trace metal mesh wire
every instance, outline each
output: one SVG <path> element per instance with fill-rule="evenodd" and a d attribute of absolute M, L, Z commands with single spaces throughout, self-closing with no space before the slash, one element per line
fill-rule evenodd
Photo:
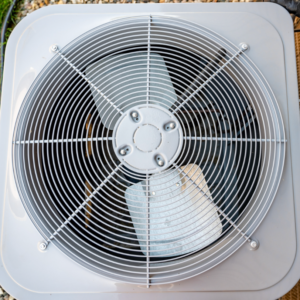
<path fill-rule="evenodd" d="M 175 18 L 142 16 L 109 22 L 86 33 L 62 49 L 55 50 L 54 57 L 41 72 L 26 95 L 17 119 L 13 140 L 13 164 L 17 187 L 30 218 L 48 243 L 52 243 L 76 261 L 95 272 L 115 280 L 146 285 L 174 282 L 200 274 L 215 266 L 237 250 L 243 243 L 247 242 L 266 214 L 273 200 L 280 182 L 285 156 L 285 136 L 283 123 L 277 102 L 265 79 L 247 55 L 245 50 L 206 28 Z M 168 111 L 180 124 L 183 136 L 179 156 L 160 172 L 155 174 L 141 167 L 139 173 L 127 166 L 116 152 L 114 125 L 129 109 L 143 105 L 161 108 Z"/>

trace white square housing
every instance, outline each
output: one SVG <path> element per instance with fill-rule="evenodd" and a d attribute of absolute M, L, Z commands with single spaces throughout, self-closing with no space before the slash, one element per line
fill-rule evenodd
<path fill-rule="evenodd" d="M 0 244 L 1 261 L 0 266 L 0 282 L 9 293 L 18 299 L 78 299 L 85 297 L 92 299 L 172 299 L 176 298 L 203 299 L 275 299 L 283 295 L 293 287 L 300 277 L 299 240 L 300 203 L 299 118 L 299 111 L 293 26 L 290 16 L 283 8 L 275 4 L 265 3 L 220 3 L 109 5 L 62 5 L 46 7 L 32 13 L 21 21 L 10 36 L 6 49 L 4 76 L 1 106 L 0 136 L 2 140 L 0 182 L 0 213 L 1 217 Z M 23 205 L 17 180 L 16 168 L 13 162 L 17 147 L 24 147 L 16 137 L 22 133 L 14 131 L 20 117 L 19 112 L 30 95 L 32 84 L 38 80 L 42 73 L 55 59 L 59 59 L 58 54 L 51 51 L 51 45 L 58 45 L 59 49 L 69 49 L 72 42 L 98 26 L 104 26 L 110 22 L 122 22 L 122 17 L 132 20 L 147 18 L 166 18 L 172 22 L 188 22 L 205 29 L 222 37 L 231 45 L 238 47 L 243 42 L 250 46 L 246 53 L 247 57 L 257 68 L 256 73 L 267 81 L 266 88 L 272 91 L 278 107 L 270 109 L 282 117 L 283 127 L 277 126 L 271 133 L 260 138 L 275 140 L 274 147 L 279 150 L 269 155 L 278 165 L 280 176 L 274 179 L 274 188 L 269 187 L 270 200 L 262 210 L 263 216 L 251 227 L 237 220 L 237 226 L 248 228 L 249 240 L 259 242 L 259 248 L 253 250 L 247 242 L 235 235 L 235 243 L 230 254 L 219 257 L 218 263 L 209 265 L 203 272 L 190 271 L 189 275 L 180 280 L 181 273 L 174 275 L 174 282 L 160 283 L 160 277 L 153 277 L 144 283 L 137 278 L 137 283 L 126 283 L 117 276 L 113 279 L 94 270 L 85 268 L 79 261 L 62 252 L 58 243 L 50 241 L 45 251 L 39 250 L 39 244 L 48 237 L 36 228 L 29 216 L 32 212 Z M 273 178 L 275 172 L 266 169 L 263 174 L 268 178 Z M 259 85 L 260 77 L 254 77 Z M 262 151 L 270 151 L 267 146 Z M 195 264 L 198 257 L 193 257 Z M 283 139 L 277 140 L 279 134 Z M 224 237 L 223 244 L 227 243 Z"/>

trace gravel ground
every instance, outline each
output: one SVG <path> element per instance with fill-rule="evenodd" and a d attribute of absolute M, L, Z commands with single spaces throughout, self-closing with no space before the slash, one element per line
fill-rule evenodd
<path fill-rule="evenodd" d="M 71 4 L 127 4 L 148 3 L 192 3 L 197 2 L 195 3 L 206 2 L 259 2 L 263 0 L 254 1 L 252 0 L 31 0 L 25 0 L 19 11 L 18 16 L 18 22 L 25 17 L 30 13 L 42 7 L 50 5 Z"/>
<path fill-rule="evenodd" d="M 11 296 L 0 286 L 0 300 L 13 300 L 16 299 Z"/>

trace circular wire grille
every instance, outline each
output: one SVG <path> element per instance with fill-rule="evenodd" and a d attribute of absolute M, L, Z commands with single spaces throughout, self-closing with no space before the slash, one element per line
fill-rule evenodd
<path fill-rule="evenodd" d="M 262 75 L 247 55 L 248 48 L 235 45 L 209 29 L 175 18 L 143 16 L 117 20 L 100 26 L 86 33 L 62 49 L 51 47 L 55 55 L 39 75 L 28 92 L 18 115 L 13 140 L 13 164 L 17 187 L 27 212 L 47 243 L 52 243 L 77 262 L 97 273 L 112 279 L 132 283 L 152 285 L 180 281 L 204 272 L 221 262 L 247 242 L 266 214 L 275 196 L 283 169 L 285 150 L 285 136 L 283 123 L 276 99 Z M 139 168 L 132 168 L 120 154 L 115 138 L 117 125 L 121 118 L 133 116 L 131 112 L 146 113 L 149 108 L 167 111 L 183 132 L 178 157 L 153 173 L 141 163 Z M 137 119 L 136 127 L 147 125 L 162 131 L 168 129 L 153 118 L 151 125 Z M 160 151 L 159 142 L 153 151 Z"/>

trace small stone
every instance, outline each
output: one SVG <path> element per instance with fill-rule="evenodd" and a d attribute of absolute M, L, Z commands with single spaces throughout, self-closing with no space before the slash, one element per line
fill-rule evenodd
<path fill-rule="evenodd" d="M 11 296 L 10 295 L 8 300 L 15 300 L 15 298 Z"/>
<path fill-rule="evenodd" d="M 2 288 L 0 286 L 0 296 L 4 294 L 4 292 Z"/>

